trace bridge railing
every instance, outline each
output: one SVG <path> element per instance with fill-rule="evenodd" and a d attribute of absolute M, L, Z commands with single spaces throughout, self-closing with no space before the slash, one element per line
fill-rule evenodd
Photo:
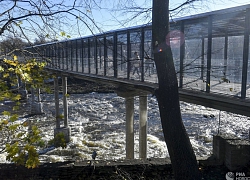
<path fill-rule="evenodd" d="M 220 93 L 235 96 L 242 98 L 250 98 L 249 46 L 250 26 L 250 5 L 247 5 L 229 9 L 217 11 L 209 13 L 176 19 L 170 24 L 171 30 L 167 37 L 169 37 L 173 55 L 178 79 L 179 87 L 182 88 L 204 91 L 208 93 Z M 47 61 L 49 68 L 58 69 L 86 74 L 91 74 L 116 78 L 133 79 L 139 81 L 144 81 L 154 83 L 158 82 L 151 41 L 152 37 L 151 25 L 144 25 L 125 29 L 117 30 L 96 35 L 33 46 L 26 49 L 34 53 L 36 57 Z M 138 52 L 140 63 L 139 72 L 135 71 L 135 52 Z"/>

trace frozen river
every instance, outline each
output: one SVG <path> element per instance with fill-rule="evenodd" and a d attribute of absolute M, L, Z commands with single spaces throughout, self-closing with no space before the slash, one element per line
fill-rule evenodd
<path fill-rule="evenodd" d="M 67 160 L 72 158 L 78 160 L 91 159 L 91 153 L 95 150 L 98 152 L 97 159 L 124 159 L 126 154 L 125 151 L 125 104 L 124 99 L 113 93 L 106 94 L 98 93 L 91 93 L 89 94 L 73 94 L 68 98 L 69 116 L 69 125 L 72 131 L 71 141 L 66 149 L 56 148 L 52 148 L 46 153 L 41 155 L 40 158 L 43 162 L 54 162 Z M 242 138 L 247 138 L 250 125 L 250 118 L 248 117 L 217 110 L 184 102 L 181 103 L 182 118 L 197 157 L 202 157 L 210 155 L 212 151 L 212 136 L 218 133 L 218 128 L 221 133 L 228 133 L 233 134 Z M 147 138 L 148 142 L 148 158 L 161 158 L 169 156 L 163 136 L 157 101 L 155 97 L 148 96 L 148 134 Z M 37 116 L 31 118 L 34 122 L 38 122 L 41 128 L 44 140 L 48 141 L 53 138 L 55 125 L 54 110 L 53 95 L 42 96 L 44 110 L 45 114 Z M 135 158 L 139 158 L 139 100 L 135 97 L 135 112 L 134 116 L 135 132 Z M 6 154 L 4 153 L 0 155 L 0 162 L 6 162 L 5 158 Z M 62 99 L 60 99 L 60 105 L 62 108 Z M 25 118 L 21 118 L 22 121 L 28 120 Z M 220 125 L 219 122 L 219 115 L 220 117 Z"/>

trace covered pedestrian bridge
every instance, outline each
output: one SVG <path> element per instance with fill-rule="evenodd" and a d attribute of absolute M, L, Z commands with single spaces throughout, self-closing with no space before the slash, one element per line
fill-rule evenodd
<path fill-rule="evenodd" d="M 171 30 L 168 35 L 174 58 L 175 67 L 178 78 L 180 99 L 184 101 L 198 104 L 243 115 L 250 116 L 250 68 L 249 62 L 250 10 L 250 5 L 246 5 L 233 8 L 227 9 L 175 19 L 172 19 L 170 23 Z M 146 128 L 146 114 L 147 94 L 153 94 L 158 85 L 157 75 L 154 60 L 154 55 L 151 47 L 152 31 L 151 24 L 116 30 L 94 35 L 61 41 L 47 43 L 26 48 L 30 52 L 26 54 L 25 58 L 33 57 L 47 62 L 46 69 L 50 72 L 62 77 L 65 90 L 67 84 L 65 78 L 69 76 L 75 77 L 101 83 L 109 83 L 116 86 L 119 91 L 117 93 L 124 97 L 127 105 L 127 136 L 133 144 L 133 130 L 131 129 L 133 125 L 133 102 L 131 99 L 135 96 L 141 96 L 141 128 L 140 132 L 145 139 Z M 133 65 L 133 56 L 134 52 L 139 52 L 141 66 L 139 75 L 132 73 Z M 141 152 L 140 157 L 145 159 L 145 152 L 142 152 L 145 145 L 146 140 L 141 138 Z M 133 158 L 133 152 L 129 151 L 127 155 L 128 158 Z M 129 149 L 133 145 L 126 143 Z"/>

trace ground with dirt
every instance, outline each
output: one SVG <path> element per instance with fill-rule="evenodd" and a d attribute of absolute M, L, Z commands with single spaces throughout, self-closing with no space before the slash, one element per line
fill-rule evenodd
<path fill-rule="evenodd" d="M 39 168 L 31 169 L 27 169 L 24 167 L 11 164 L 0 165 L 0 175 L 1 179 L 7 179 L 11 180 L 14 179 L 18 180 L 35 179 L 35 180 L 42 179 L 50 179 L 48 180 L 57 179 L 68 179 L 101 180 L 122 180 L 126 179 L 133 180 L 169 180 L 174 179 L 171 165 L 170 160 L 166 158 L 167 159 L 148 159 L 144 161 L 140 160 L 132 160 L 112 161 L 104 160 L 92 161 L 72 162 L 50 163 L 42 164 Z M 200 165 L 200 172 L 203 180 L 225 180 L 225 176 L 228 171 L 224 166 L 206 166 Z"/>

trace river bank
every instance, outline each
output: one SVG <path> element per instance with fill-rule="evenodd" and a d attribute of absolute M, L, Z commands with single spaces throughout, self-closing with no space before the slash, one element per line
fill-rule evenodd
<path fill-rule="evenodd" d="M 131 180 L 172 180 L 174 179 L 170 160 L 167 158 L 154 158 L 143 161 L 141 160 L 115 160 L 117 161 L 109 160 L 100 160 L 92 162 L 91 161 L 73 162 L 46 163 L 34 169 L 27 169 L 21 166 L 17 166 L 13 164 L 8 164 L 6 165 L 0 164 L 0 177 L 5 180 L 23 180 L 30 179 L 41 180 L 39 179 L 48 180 L 52 180 L 56 179 L 65 180 L 73 180 L 77 179 L 92 180 L 122 180 L 126 179 Z M 225 180 L 225 176 L 228 171 L 228 169 L 223 166 L 215 165 L 203 166 L 205 165 L 200 164 L 200 172 L 203 180 Z"/>

